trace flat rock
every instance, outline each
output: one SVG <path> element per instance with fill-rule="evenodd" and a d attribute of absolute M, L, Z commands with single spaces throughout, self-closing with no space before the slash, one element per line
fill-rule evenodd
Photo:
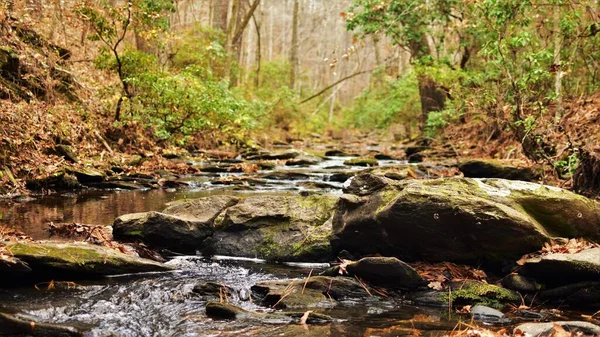
<path fill-rule="evenodd" d="M 46 337 L 79 337 L 84 336 L 84 333 L 76 328 L 71 326 L 60 324 L 53 324 L 36 322 L 31 320 L 4 313 L 0 313 L 0 336 L 23 336 Z"/>
<path fill-rule="evenodd" d="M 580 321 L 555 321 L 557 322 L 534 323 L 526 323 L 518 325 L 514 328 L 514 332 L 520 331 L 529 337 L 540 337 L 553 336 L 555 331 L 554 326 L 558 325 L 568 332 L 578 336 L 596 336 L 600 335 L 600 327 L 592 323 Z M 581 335 L 577 334 L 581 332 Z"/>
<path fill-rule="evenodd" d="M 473 319 L 487 324 L 508 324 L 511 322 L 505 314 L 495 309 L 485 306 L 480 305 L 476 305 L 471 308 L 470 313 Z"/>
<path fill-rule="evenodd" d="M 278 152 L 260 151 L 258 153 L 254 153 L 247 156 L 246 159 L 251 160 L 287 160 L 292 159 L 304 154 L 306 154 L 301 151 L 296 150 L 292 149 L 282 151 Z"/>
<path fill-rule="evenodd" d="M 99 183 L 105 180 L 106 174 L 100 171 L 90 168 L 66 168 L 67 173 L 74 175 L 77 178 L 78 182 L 84 185 L 96 183 Z"/>
<path fill-rule="evenodd" d="M 26 263 L 36 275 L 42 274 L 49 279 L 60 279 L 71 275 L 88 276 L 98 276 L 145 272 L 164 271 L 173 270 L 168 266 L 160 263 L 124 254 L 108 248 L 94 245 L 74 243 L 63 243 L 44 242 L 40 243 L 8 243 L 7 247 L 15 257 Z"/>
<path fill-rule="evenodd" d="M 512 180 L 532 181 L 536 179 L 536 174 L 529 168 L 521 168 L 510 165 L 498 160 L 470 160 L 459 164 L 459 170 L 463 173 L 465 177 L 478 178 L 500 178 Z"/>
<path fill-rule="evenodd" d="M 583 281 L 600 279 L 600 248 L 591 248 L 574 254 L 556 253 L 528 259 L 524 263 L 519 273 L 533 278 L 540 283 L 547 284 L 565 284 Z"/>

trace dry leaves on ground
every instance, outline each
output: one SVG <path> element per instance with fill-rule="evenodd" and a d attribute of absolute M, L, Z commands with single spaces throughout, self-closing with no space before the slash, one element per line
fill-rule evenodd
<path fill-rule="evenodd" d="M 459 265 L 447 262 L 433 265 L 421 262 L 411 264 L 423 278 L 429 282 L 429 287 L 436 290 L 442 290 L 446 289 L 449 282 L 455 282 L 467 280 L 486 281 L 487 277 L 486 273 L 484 271 L 469 266 Z"/>

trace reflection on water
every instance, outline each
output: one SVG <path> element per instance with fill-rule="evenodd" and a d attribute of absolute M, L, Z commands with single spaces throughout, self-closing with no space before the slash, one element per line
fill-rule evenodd
<path fill-rule="evenodd" d="M 21 230 L 35 239 L 42 239 L 47 238 L 48 234 L 45 230 L 48 222 L 73 222 L 98 225 L 110 225 L 116 217 L 129 213 L 149 211 L 159 211 L 165 208 L 167 203 L 176 200 L 197 198 L 216 193 L 226 193 L 223 191 L 197 190 L 184 190 L 170 191 L 166 190 L 126 191 L 112 191 L 90 190 L 75 194 L 66 194 L 38 197 L 32 201 L 22 203 L 14 202 L 0 202 L 0 223 Z"/>
<path fill-rule="evenodd" d="M 48 222 L 73 222 L 97 225 L 110 225 L 116 217 L 129 213 L 152 211 L 159 211 L 165 208 L 167 203 L 177 200 L 197 198 L 213 194 L 252 193 L 297 193 L 303 191 L 310 191 L 320 193 L 341 193 L 342 182 L 330 181 L 331 175 L 342 172 L 356 172 L 366 168 L 342 165 L 350 157 L 330 157 L 319 163 L 306 167 L 293 167 L 278 165 L 272 170 L 261 170 L 253 176 L 246 175 L 238 185 L 230 186 L 221 184 L 219 180 L 239 179 L 243 174 L 226 172 L 218 173 L 206 173 L 201 176 L 193 176 L 183 178 L 193 187 L 185 189 L 166 189 L 123 191 L 90 190 L 74 193 L 66 193 L 35 197 L 35 200 L 22 202 L 0 200 L 0 224 L 19 229 L 35 239 L 48 239 L 46 230 Z M 404 161 L 387 161 L 379 161 L 381 166 L 406 165 Z M 262 179 L 261 176 L 279 172 L 274 177 Z M 292 177 L 294 172 L 300 174 L 303 178 Z M 320 186 L 311 185 L 311 183 L 327 183 Z"/>

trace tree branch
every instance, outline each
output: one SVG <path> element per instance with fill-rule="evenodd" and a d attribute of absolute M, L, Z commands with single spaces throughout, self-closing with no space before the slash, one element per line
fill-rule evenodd
<path fill-rule="evenodd" d="M 374 71 L 372 70 L 366 70 L 364 71 L 356 72 L 341 79 L 326 87 L 317 93 L 301 101 L 299 104 L 302 104 L 307 102 L 321 95 L 327 91 L 328 90 L 334 87 L 338 84 L 354 77 L 363 74 L 368 73 Z"/>

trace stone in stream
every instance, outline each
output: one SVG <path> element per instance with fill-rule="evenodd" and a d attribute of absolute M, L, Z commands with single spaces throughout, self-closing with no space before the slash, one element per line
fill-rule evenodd
<path fill-rule="evenodd" d="M 23 336 L 46 337 L 80 337 L 84 336 L 84 332 L 74 327 L 61 324 L 53 324 L 36 322 L 32 320 L 5 313 L 0 313 L 0 336 Z"/>
<path fill-rule="evenodd" d="M 458 306 L 465 305 L 482 305 L 497 308 L 501 308 L 506 304 L 515 304 L 520 302 L 521 298 L 518 293 L 498 286 L 471 280 L 452 282 L 449 284 L 451 291 L 444 291 L 430 290 L 413 292 L 408 294 L 407 298 L 416 304 L 420 305 L 437 306 L 441 307 L 448 306 L 448 302 Z"/>
<path fill-rule="evenodd" d="M 43 190 L 71 190 L 78 189 L 82 188 L 82 185 L 75 176 L 67 173 L 63 171 L 61 171 L 44 178 L 28 179 L 25 184 L 27 189 L 35 191 Z"/>
<path fill-rule="evenodd" d="M 542 300 L 555 303 L 566 304 L 576 307 L 582 307 L 595 308 L 600 307 L 600 281 L 591 280 L 565 285 L 550 289 L 545 290 L 539 293 L 538 297 Z"/>
<path fill-rule="evenodd" d="M 445 178 L 429 180 L 408 180 L 398 181 L 368 174 L 361 174 L 346 182 L 344 192 L 348 193 L 340 198 L 333 221 L 334 235 L 331 242 L 335 252 L 345 249 L 357 255 L 380 254 L 386 256 L 394 256 L 406 261 L 424 260 L 429 262 L 446 261 L 461 263 L 478 263 L 482 261 L 498 266 L 504 263 L 511 263 L 524 254 L 537 250 L 553 237 L 586 237 L 592 240 L 600 240 L 600 204 L 584 197 L 562 189 L 531 183 L 499 179 Z"/>
<path fill-rule="evenodd" d="M 542 286 L 533 279 L 524 276 L 516 273 L 513 273 L 508 275 L 501 280 L 501 283 L 505 288 L 521 292 L 536 292 L 541 290 Z"/>
<path fill-rule="evenodd" d="M 534 337 L 546 337 L 555 336 L 555 324 L 561 327 L 571 335 L 576 336 L 596 336 L 600 335 L 600 326 L 588 322 L 578 321 L 557 321 L 555 322 L 533 323 L 526 323 L 516 326 L 513 331 L 516 334 Z"/>
<path fill-rule="evenodd" d="M 287 166 L 308 166 L 315 165 L 323 161 L 323 159 L 319 157 L 311 155 L 304 154 L 295 158 L 287 160 L 285 164 Z"/>
<path fill-rule="evenodd" d="M 292 159 L 305 154 L 304 152 L 292 149 L 279 152 L 260 151 L 256 153 L 251 153 L 246 155 L 245 158 L 248 160 L 287 160 Z"/>
<path fill-rule="evenodd" d="M 254 320 L 269 324 L 281 324 L 298 323 L 306 313 L 302 312 L 267 313 L 260 313 L 247 310 L 230 303 L 220 302 L 208 302 L 206 306 L 206 314 L 207 316 L 216 320 Z M 331 322 L 333 319 L 329 316 L 312 311 L 306 316 L 305 324 L 317 324 Z"/>
<path fill-rule="evenodd" d="M 324 155 L 327 157 L 342 157 L 357 156 L 356 154 L 352 154 L 345 152 L 341 150 L 327 150 Z"/>
<path fill-rule="evenodd" d="M 480 305 L 476 305 L 470 308 L 470 314 L 474 320 L 487 324 L 502 325 L 511 323 L 511 320 L 503 313 L 495 309 L 485 306 Z"/>
<path fill-rule="evenodd" d="M 204 298 L 222 299 L 226 300 L 233 296 L 237 293 L 234 289 L 224 284 L 215 282 L 206 282 L 199 284 L 195 285 L 192 292 Z"/>
<path fill-rule="evenodd" d="M 309 179 L 311 176 L 307 174 L 302 172 L 286 171 L 274 171 L 259 176 L 259 178 L 263 179 L 274 180 L 302 180 Z"/>
<path fill-rule="evenodd" d="M 413 290 L 426 284 L 422 277 L 418 274 L 416 270 L 407 264 L 393 257 L 366 257 L 356 262 L 349 263 L 345 266 L 345 270 L 350 277 L 357 277 L 366 282 L 372 286 L 383 287 L 389 289 Z M 324 271 L 321 275 L 335 276 L 340 274 L 340 268 L 337 266 Z"/>
<path fill-rule="evenodd" d="M 45 280 L 68 279 L 72 277 L 89 277 L 133 273 L 163 271 L 168 271 L 173 269 L 164 264 L 124 254 L 108 248 L 94 245 L 76 243 L 30 242 L 6 243 L 7 248 L 14 257 L 26 263 L 31 269 L 31 273 L 26 273 L 21 277 L 10 279 L 0 276 L 0 282 L 6 281 L 11 282 L 26 282 L 35 281 L 35 278 L 41 278 Z"/>
<path fill-rule="evenodd" d="M 214 233 L 204 243 L 205 252 L 217 255 L 224 255 L 248 257 L 257 257 L 273 261 L 326 261 L 332 257 L 329 240 L 331 232 L 331 219 L 338 197 L 324 195 L 300 196 L 290 196 L 272 195 L 270 196 L 253 196 L 244 198 L 238 203 L 224 210 L 215 220 L 213 226 Z"/>
<path fill-rule="evenodd" d="M 292 280 L 281 280 L 263 281 L 259 282 L 251 288 L 253 294 L 252 298 L 262 305 L 270 307 L 281 308 L 297 308 L 318 307 L 320 306 L 329 307 L 334 304 L 331 300 L 358 299 L 364 299 L 371 296 L 366 287 L 362 285 L 353 278 L 345 277 L 313 276 L 308 279 Z"/>
<path fill-rule="evenodd" d="M 100 171 L 90 168 L 66 168 L 66 172 L 73 175 L 77 178 L 78 182 L 83 185 L 87 185 L 95 183 L 100 183 L 106 179 L 106 174 Z"/>
<path fill-rule="evenodd" d="M 139 239 L 150 245 L 169 249 L 176 252 L 185 253 L 193 253 L 201 246 L 203 241 L 212 234 L 212 225 L 217 216 L 227 208 L 237 203 L 240 199 L 230 196 L 212 196 L 173 204 L 161 212 L 152 212 L 128 214 L 118 217 L 113 224 L 113 233 L 116 238 L 130 240 Z"/>
<path fill-rule="evenodd" d="M 476 178 L 500 178 L 512 180 L 532 181 L 536 179 L 536 174 L 529 168 L 521 168 L 506 164 L 498 160 L 481 160 L 470 160 L 459 164 L 459 170 L 463 173 L 465 177 Z"/>
<path fill-rule="evenodd" d="M 580 252 L 571 254 L 565 253 L 555 253 L 527 259 L 519 270 L 520 274 L 534 278 L 537 282 L 548 285 L 562 285 L 579 282 L 593 280 L 600 280 L 600 248 L 586 249 Z"/>
<path fill-rule="evenodd" d="M 373 158 L 352 158 L 354 159 L 349 159 L 345 161 L 344 160 L 344 165 L 355 166 L 363 166 L 367 167 L 378 166 L 378 160 Z"/>
<path fill-rule="evenodd" d="M 326 261 L 332 257 L 329 239 L 331 232 L 331 219 L 338 197 L 322 195 L 307 196 L 257 195 L 241 198 L 226 196 L 213 196 L 175 203 L 162 212 L 151 212 L 125 215 L 116 219 L 113 225 L 114 238 L 131 239 L 138 239 L 157 247 L 164 247 L 176 252 L 189 253 L 199 249 L 206 254 L 259 258 L 278 261 Z"/>

